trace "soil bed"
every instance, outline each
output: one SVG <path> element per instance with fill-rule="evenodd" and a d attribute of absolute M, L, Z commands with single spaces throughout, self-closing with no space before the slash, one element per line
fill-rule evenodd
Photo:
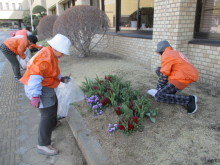
<path fill-rule="evenodd" d="M 113 133 L 108 133 L 107 128 L 109 123 L 118 123 L 118 118 L 112 108 L 107 108 L 104 114 L 99 116 L 94 116 L 88 109 L 87 104 L 83 101 L 77 104 L 77 108 L 87 123 L 88 127 L 101 145 L 109 159 L 111 165 L 158 165 L 162 164 L 165 165 L 176 164 L 180 165 L 203 164 L 220 164 L 220 124 L 219 120 L 220 116 L 220 97 L 218 91 L 206 84 L 199 83 L 195 83 L 182 91 L 181 94 L 186 95 L 198 95 L 198 113 L 189 116 L 184 106 L 178 105 L 171 105 L 157 102 L 149 95 L 152 107 L 158 109 L 159 113 L 156 119 L 156 123 L 152 123 L 147 117 L 144 123 L 144 127 L 142 131 L 136 132 L 128 136 L 118 130 Z M 108 74 L 113 74 L 122 77 L 124 81 L 131 81 L 132 87 L 139 90 L 144 94 L 146 90 L 154 88 L 157 80 L 156 75 L 150 71 L 148 67 L 135 62 L 123 59 L 109 54 L 98 53 L 86 58 L 80 58 L 73 56 L 66 56 L 61 59 L 60 64 L 61 71 L 63 75 L 69 75 L 70 72 L 76 83 L 80 86 L 85 77 L 93 79 L 97 76 L 101 78 Z"/>

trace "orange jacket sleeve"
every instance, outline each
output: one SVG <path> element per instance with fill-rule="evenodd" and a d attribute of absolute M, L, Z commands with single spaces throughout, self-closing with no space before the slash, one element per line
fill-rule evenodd
<path fill-rule="evenodd" d="M 31 44 L 29 47 L 29 49 L 36 48 L 43 48 L 43 46 L 39 46 L 35 44 Z"/>

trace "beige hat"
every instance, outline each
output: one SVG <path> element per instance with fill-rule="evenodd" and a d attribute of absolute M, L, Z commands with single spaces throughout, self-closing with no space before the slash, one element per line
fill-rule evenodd
<path fill-rule="evenodd" d="M 56 34 L 51 40 L 47 41 L 50 46 L 57 51 L 67 55 L 70 55 L 69 49 L 71 45 L 71 43 L 69 39 L 65 36 L 61 34 Z"/>

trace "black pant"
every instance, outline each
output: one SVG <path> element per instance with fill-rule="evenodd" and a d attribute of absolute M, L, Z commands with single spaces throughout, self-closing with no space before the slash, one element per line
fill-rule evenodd
<path fill-rule="evenodd" d="M 4 44 L 3 43 L 0 47 L 1 50 L 5 57 L 7 58 L 11 65 L 14 73 L 14 77 L 19 78 L 21 78 L 20 67 L 19 61 L 18 61 L 16 56 L 18 56 L 13 52 Z"/>
<path fill-rule="evenodd" d="M 39 108 L 40 114 L 41 112 L 41 117 L 39 126 L 38 135 L 38 145 L 42 146 L 46 146 L 51 145 L 51 138 L 53 129 L 56 127 L 57 121 L 57 110 L 58 104 L 57 99 L 55 105 L 52 106 L 47 108 Z"/>

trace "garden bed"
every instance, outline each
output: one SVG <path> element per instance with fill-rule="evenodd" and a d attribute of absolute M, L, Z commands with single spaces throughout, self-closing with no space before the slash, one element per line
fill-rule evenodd
<path fill-rule="evenodd" d="M 220 163 L 220 148 L 219 144 L 220 138 L 220 128 L 219 124 L 220 110 L 219 96 L 218 91 L 213 93 L 213 89 L 205 84 L 199 83 L 195 83 L 182 91 L 181 94 L 197 95 L 199 108 L 197 113 L 189 116 L 184 106 L 178 105 L 171 105 L 156 102 L 150 95 L 148 98 L 151 103 L 152 108 L 158 108 L 158 113 L 155 124 L 148 119 L 150 118 L 145 118 L 141 129 L 129 135 L 125 134 L 118 130 L 110 134 L 107 130 L 109 123 L 118 123 L 118 117 L 115 112 L 113 107 L 107 107 L 102 115 L 95 116 L 89 109 L 88 103 L 83 101 L 75 105 L 77 109 L 85 120 L 92 133 L 102 146 L 112 165 L 117 164 L 123 165 L 132 164 L 136 165 L 169 164 L 215 164 Z M 119 76 L 125 81 L 130 81 L 133 88 L 141 91 L 141 94 L 144 95 L 146 90 L 154 88 L 157 78 L 149 69 L 149 67 L 108 54 L 97 53 L 90 57 L 84 58 L 79 58 L 72 56 L 66 56 L 61 59 L 60 67 L 62 75 L 68 75 L 71 73 L 76 83 L 81 86 L 86 77 L 92 79 L 98 77 L 102 78 L 106 75 L 110 74 Z"/>

